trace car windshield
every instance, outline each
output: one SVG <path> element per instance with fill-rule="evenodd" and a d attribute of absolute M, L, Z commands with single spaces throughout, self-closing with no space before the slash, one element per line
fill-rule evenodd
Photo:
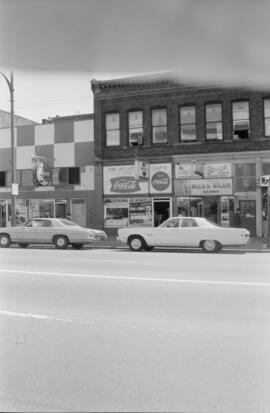
<path fill-rule="evenodd" d="M 75 223 L 72 221 L 65 219 L 59 219 L 59 221 L 62 225 L 67 226 L 73 226 L 80 227 L 80 225 L 79 225 L 76 223 Z"/>

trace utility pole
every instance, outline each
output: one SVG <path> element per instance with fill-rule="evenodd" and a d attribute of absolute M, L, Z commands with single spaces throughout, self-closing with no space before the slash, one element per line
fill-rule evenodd
<path fill-rule="evenodd" d="M 8 85 L 10 93 L 10 118 L 11 140 L 11 161 L 10 159 L 11 167 L 11 182 L 12 186 L 11 191 L 11 225 L 14 226 L 16 225 L 16 195 L 18 195 L 18 186 L 16 183 L 16 158 L 15 151 L 14 128 L 14 88 L 13 73 L 11 70 L 10 77 L 10 81 L 8 78 L 3 72 L 0 72 L 6 81 Z"/>

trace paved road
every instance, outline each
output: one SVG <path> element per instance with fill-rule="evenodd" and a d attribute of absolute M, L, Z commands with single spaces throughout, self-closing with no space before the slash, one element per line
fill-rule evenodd
<path fill-rule="evenodd" d="M 80 251 L 33 248 L 25 250 L 13 248 L 0 250 L 0 349 L 1 365 L 0 388 L 0 411 L 143 411 L 214 412 L 268 413 L 270 409 L 269 385 L 270 381 L 270 255 L 261 253 L 225 253 L 209 255 L 199 252 L 165 252 L 133 253 L 128 251 L 84 249 Z"/>

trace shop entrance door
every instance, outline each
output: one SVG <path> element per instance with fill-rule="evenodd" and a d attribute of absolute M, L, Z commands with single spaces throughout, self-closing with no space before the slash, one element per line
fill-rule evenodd
<path fill-rule="evenodd" d="M 67 201 L 65 200 L 56 200 L 55 203 L 55 217 L 58 218 L 66 218 L 67 214 Z"/>
<path fill-rule="evenodd" d="M 154 226 L 156 227 L 160 225 L 163 222 L 171 216 L 171 199 L 169 198 L 164 199 L 160 198 L 162 199 L 154 199 L 153 201 L 154 221 Z"/>
<path fill-rule="evenodd" d="M 211 221 L 215 223 L 218 223 L 218 215 L 219 217 L 218 210 L 218 197 L 205 197 L 203 200 L 203 213 L 204 217 Z"/>
<path fill-rule="evenodd" d="M 254 200 L 240 200 L 239 203 L 240 210 L 241 212 L 242 222 L 241 226 L 246 229 L 250 231 L 251 235 L 252 236 L 256 236 L 256 201 Z"/>
<path fill-rule="evenodd" d="M 6 201 L 4 200 L 0 200 L 0 227 L 6 227 L 7 222 L 6 217 Z"/>

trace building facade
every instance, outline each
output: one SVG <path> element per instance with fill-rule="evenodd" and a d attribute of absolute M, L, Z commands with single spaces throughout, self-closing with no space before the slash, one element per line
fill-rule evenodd
<path fill-rule="evenodd" d="M 0 110 L 0 128 L 6 128 L 10 127 L 11 117 L 10 112 L 4 111 L 5 110 Z M 17 115 L 14 115 L 14 126 L 33 125 L 37 125 L 38 123 L 34 121 L 28 119 Z"/>
<path fill-rule="evenodd" d="M 204 216 L 223 226 L 234 226 L 233 219 L 236 208 L 241 208 L 242 226 L 249 229 L 252 235 L 262 236 L 265 230 L 267 188 L 261 185 L 261 177 L 270 174 L 270 92 L 251 90 L 237 86 L 180 84 L 171 74 L 153 76 L 145 76 L 107 81 L 92 80 L 92 90 L 94 95 L 95 129 L 95 146 L 96 156 L 103 168 L 103 218 L 105 230 L 114 232 L 118 227 L 128 225 L 156 225 L 169 216 L 182 214 L 190 216 Z M 140 168 L 145 168 L 147 177 L 140 176 L 141 172 Z"/>
<path fill-rule="evenodd" d="M 32 217 L 66 217 L 69 212 L 72 216 L 72 220 L 83 226 L 93 227 L 99 224 L 98 220 L 101 197 L 101 174 L 98 170 L 99 166 L 95 167 L 93 115 L 79 115 L 67 117 L 57 117 L 46 121 L 42 124 L 21 126 L 15 128 L 15 152 L 17 176 L 16 181 L 19 185 L 19 193 L 16 199 L 16 222 L 21 223 Z M 11 217 L 11 145 L 10 128 L 1 128 L 0 133 L 0 226 L 10 225 Z M 42 181 L 38 185 L 34 185 L 33 178 L 33 162 L 38 159 L 46 160 L 49 178 L 46 182 Z"/>

